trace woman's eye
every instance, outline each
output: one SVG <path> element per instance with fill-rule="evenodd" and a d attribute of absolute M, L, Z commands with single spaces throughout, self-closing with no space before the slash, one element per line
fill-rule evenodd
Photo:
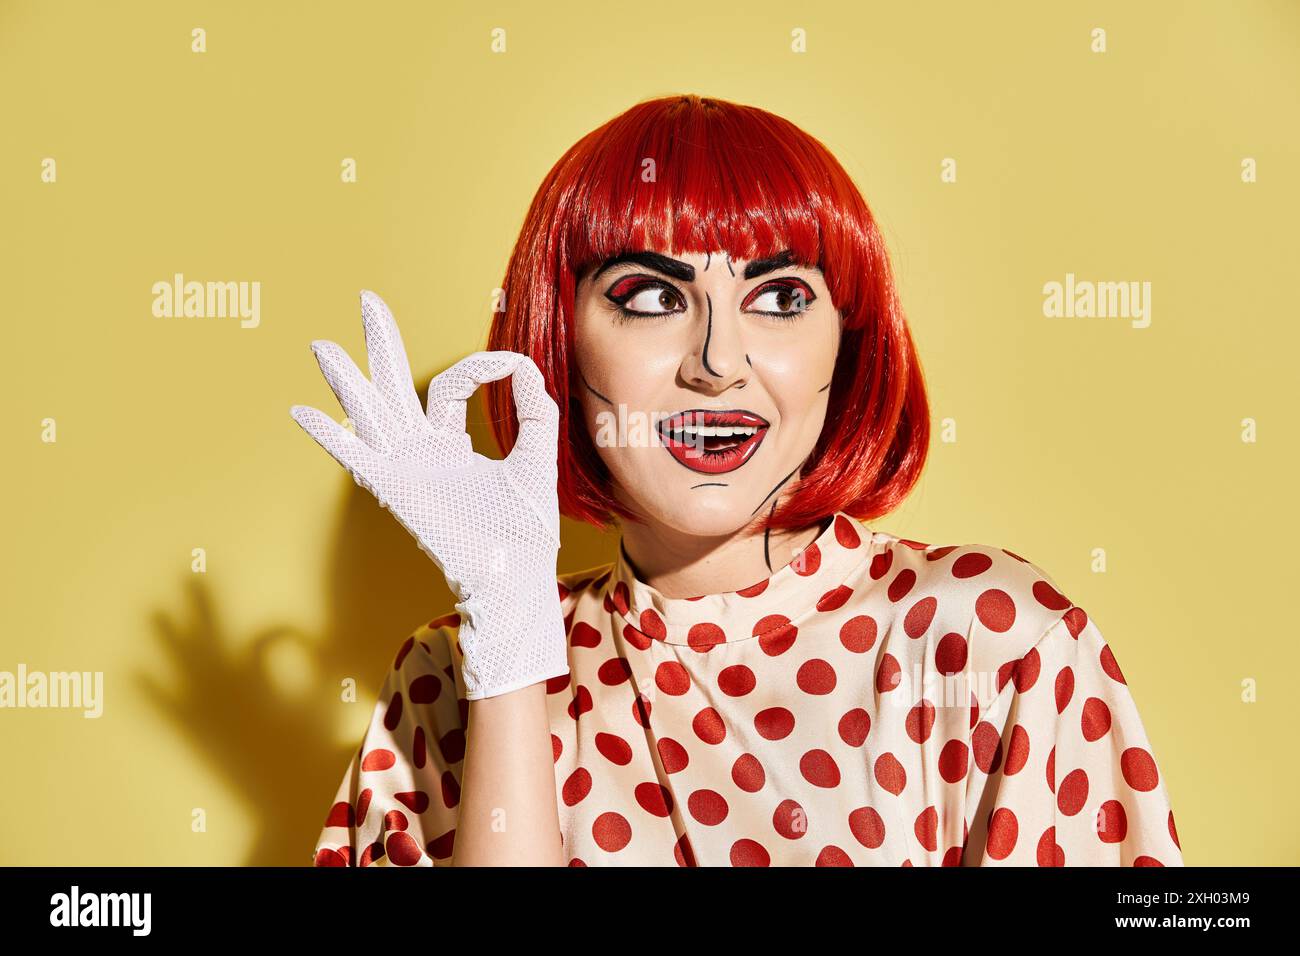
<path fill-rule="evenodd" d="M 813 297 L 810 291 L 799 285 L 776 284 L 762 287 L 750 296 L 745 303 L 745 309 L 772 315 L 797 315 L 806 310 Z"/>
<path fill-rule="evenodd" d="M 677 292 L 671 288 L 660 284 L 653 283 L 640 285 L 624 290 L 616 287 L 610 291 L 609 297 L 626 313 L 635 315 L 658 316 L 684 310 L 684 306 Z"/>

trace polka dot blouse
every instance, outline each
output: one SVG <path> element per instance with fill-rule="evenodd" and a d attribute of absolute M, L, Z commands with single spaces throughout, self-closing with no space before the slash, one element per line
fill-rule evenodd
<path fill-rule="evenodd" d="M 613 565 L 559 577 L 572 673 L 547 683 L 558 809 L 569 865 L 724 866 L 1182 865 L 1182 856 L 1164 783 L 1124 675 L 1096 625 L 1037 566 L 1007 551 L 988 546 L 934 546 L 891 536 L 840 512 L 792 563 L 744 590 L 689 599 L 669 599 L 634 577 L 623 553 Z M 316 865 L 449 865 L 456 832 L 467 711 L 454 614 L 423 625 L 400 645 L 359 750 L 347 770 L 314 851 Z"/>

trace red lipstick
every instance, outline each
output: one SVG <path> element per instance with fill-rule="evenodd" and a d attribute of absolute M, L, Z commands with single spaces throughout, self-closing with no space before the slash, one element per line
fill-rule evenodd
<path fill-rule="evenodd" d="M 724 410 L 690 409 L 659 420 L 656 429 L 669 454 L 681 464 L 694 471 L 705 474 L 722 474 L 738 469 L 752 456 L 762 442 L 771 423 L 752 412 L 740 409 Z"/>

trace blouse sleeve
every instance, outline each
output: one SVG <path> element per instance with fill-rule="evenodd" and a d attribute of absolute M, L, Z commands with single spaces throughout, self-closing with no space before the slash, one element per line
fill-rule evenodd
<path fill-rule="evenodd" d="M 450 866 L 457 819 L 465 735 L 450 642 L 456 639 L 458 620 L 452 614 L 420 628 L 401 645 L 376 702 L 359 750 L 353 756 L 316 843 L 314 866 Z"/>
<path fill-rule="evenodd" d="M 1133 697 L 1114 656 L 1097 627 L 1080 607 L 1071 607 L 1012 670 L 995 703 L 972 732 L 972 753 L 982 773 L 972 773 L 971 781 L 981 777 L 986 784 L 970 810 L 964 865 L 1063 866 L 1182 866 L 1183 861 L 1165 785 Z"/>

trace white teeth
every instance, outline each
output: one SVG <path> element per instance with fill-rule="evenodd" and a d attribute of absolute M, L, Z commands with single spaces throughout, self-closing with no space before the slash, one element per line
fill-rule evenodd
<path fill-rule="evenodd" d="M 686 426 L 678 426 L 677 431 L 683 432 L 691 436 L 707 437 L 711 436 L 722 437 L 730 437 L 734 435 L 750 436 L 757 432 L 757 428 L 753 426 Z"/>

